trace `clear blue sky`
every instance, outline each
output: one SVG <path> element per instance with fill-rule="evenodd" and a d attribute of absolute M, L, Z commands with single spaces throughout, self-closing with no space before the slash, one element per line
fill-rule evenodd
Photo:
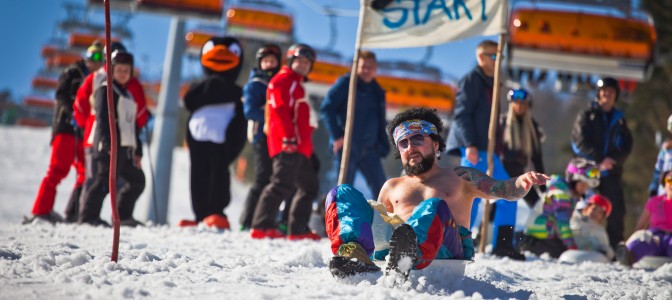
<path fill-rule="evenodd" d="M 0 0 L 0 37 L 2 41 L 0 48 L 0 89 L 10 89 L 16 101 L 31 93 L 30 81 L 45 64 L 40 55 L 41 48 L 57 31 L 57 23 L 65 18 L 66 14 L 63 3 L 72 3 L 85 4 L 86 0 Z M 170 21 L 168 16 L 140 13 L 134 15 L 128 26 L 134 34 L 133 40 L 126 44 L 136 56 L 136 60 L 142 72 L 146 72 L 157 77 L 162 67 Z M 319 47 L 327 46 L 329 39 L 329 22 L 327 17 L 313 10 L 307 3 L 311 3 L 356 11 L 360 1 L 320 0 L 280 0 L 294 16 L 296 37 L 298 41 Z M 474 50 L 475 45 L 485 38 L 495 39 L 497 37 L 478 37 L 438 46 L 434 48 L 430 63 L 455 77 L 461 77 L 475 65 Z M 335 50 L 347 58 L 352 56 L 356 31 L 357 17 L 339 17 L 337 21 L 338 40 Z M 375 50 L 380 59 L 405 60 L 418 63 L 425 54 L 425 48 L 412 48 L 391 50 Z M 188 22 L 187 29 L 196 26 L 197 22 Z M 103 16 L 100 11 L 93 16 Z M 225 3 L 236 1 L 229 0 Z"/>

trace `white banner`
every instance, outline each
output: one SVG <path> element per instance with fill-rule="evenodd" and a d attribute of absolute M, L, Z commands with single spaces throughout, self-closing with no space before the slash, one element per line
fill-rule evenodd
<path fill-rule="evenodd" d="M 502 29 L 502 21 L 507 9 L 504 4 L 505 0 L 394 0 L 386 7 L 378 12 L 367 6 L 366 18 L 362 32 L 362 46 L 366 48 L 395 48 L 428 46 L 440 44 L 473 36 L 493 35 L 499 33 Z"/>

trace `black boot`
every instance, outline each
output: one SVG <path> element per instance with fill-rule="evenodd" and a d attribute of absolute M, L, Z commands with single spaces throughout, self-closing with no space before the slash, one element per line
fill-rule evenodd
<path fill-rule="evenodd" d="M 523 254 L 519 253 L 514 249 L 513 244 L 513 237 L 514 235 L 513 226 L 500 226 L 498 229 L 497 241 L 496 246 L 492 253 L 494 255 L 504 257 L 508 257 L 514 260 L 524 261 L 525 257 Z"/>
<path fill-rule="evenodd" d="M 78 219 L 79 207 L 80 198 L 82 191 L 82 186 L 80 185 L 74 189 L 69 200 L 66 207 L 65 214 L 65 221 L 68 223 L 76 223 Z"/>

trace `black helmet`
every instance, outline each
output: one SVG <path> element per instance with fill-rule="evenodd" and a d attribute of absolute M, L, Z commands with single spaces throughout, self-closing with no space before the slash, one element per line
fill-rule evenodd
<path fill-rule="evenodd" d="M 273 74 L 277 73 L 279 70 L 281 62 L 281 49 L 278 45 L 274 44 L 267 44 L 259 48 L 256 54 L 256 67 L 261 71 L 261 60 L 266 56 L 271 55 L 277 59 L 278 66 L 272 70 L 271 70 Z"/>
<path fill-rule="evenodd" d="M 597 82 L 597 87 L 598 91 L 603 88 L 606 87 L 610 87 L 615 89 L 616 91 L 616 99 L 617 99 L 620 93 L 620 88 L 617 80 L 611 77 L 606 77 L 599 79 Z"/>
<path fill-rule="evenodd" d="M 310 60 L 311 64 L 315 63 L 316 55 L 314 50 L 309 46 L 305 44 L 293 44 L 288 50 L 286 54 L 287 63 L 290 68 L 293 62 L 296 57 L 304 57 Z"/>
<path fill-rule="evenodd" d="M 111 43 L 112 55 L 114 55 L 114 53 L 118 51 L 121 52 L 127 52 L 127 50 L 125 46 L 120 42 L 115 41 Z M 106 54 L 107 49 L 106 45 L 104 49 L 104 54 Z"/>
<path fill-rule="evenodd" d="M 127 64 L 131 66 L 131 70 L 133 67 L 134 59 L 132 54 L 122 51 L 117 50 L 112 53 L 111 58 L 111 65 L 113 66 L 117 64 Z"/>

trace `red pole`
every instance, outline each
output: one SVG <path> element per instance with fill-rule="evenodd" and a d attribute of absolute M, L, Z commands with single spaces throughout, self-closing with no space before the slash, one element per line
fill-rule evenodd
<path fill-rule="evenodd" d="M 112 75 L 111 56 L 110 11 L 110 0 L 104 0 L 105 12 L 105 31 L 107 84 L 107 102 L 111 143 L 110 148 L 110 159 L 109 186 L 111 201 L 112 214 L 113 232 L 113 245 L 111 257 L 112 261 L 117 262 L 118 258 L 118 254 L 120 230 L 120 223 L 117 206 L 116 197 L 116 176 L 117 154 L 117 142 L 116 119 L 114 107 Z"/>

